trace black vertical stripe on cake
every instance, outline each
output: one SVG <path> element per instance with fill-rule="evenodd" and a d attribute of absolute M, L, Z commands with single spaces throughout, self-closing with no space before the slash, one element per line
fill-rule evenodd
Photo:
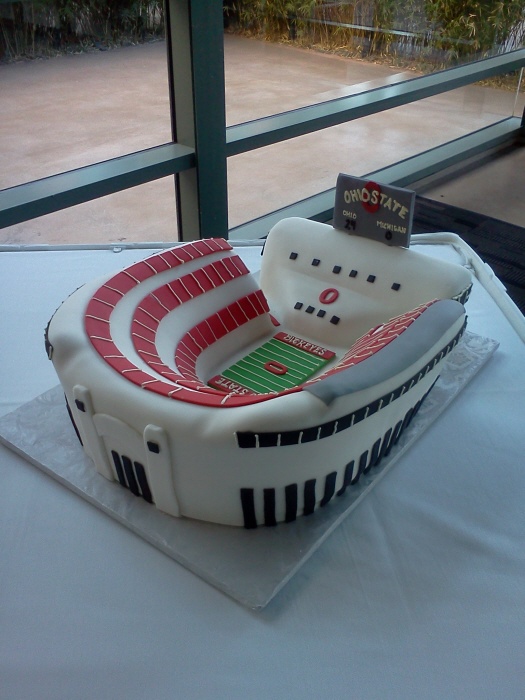
<path fill-rule="evenodd" d="M 316 479 L 310 479 L 305 482 L 304 489 L 304 507 L 303 514 L 306 515 L 312 514 L 315 510 L 316 498 L 315 488 L 316 484 Z"/>
<path fill-rule="evenodd" d="M 337 425 L 337 432 L 340 432 L 349 428 L 352 424 L 352 418 L 353 414 L 348 414 L 346 415 L 341 417 L 336 421 Z"/>
<path fill-rule="evenodd" d="M 405 415 L 403 422 L 402 429 L 403 432 L 408 426 L 411 420 L 414 410 L 413 408 L 410 408 Z"/>
<path fill-rule="evenodd" d="M 390 453 L 394 445 L 394 440 L 396 433 L 397 426 L 394 426 L 390 431 L 389 441 L 384 453 L 384 456 L 388 456 Z"/>
<path fill-rule="evenodd" d="M 319 426 L 313 426 L 315 427 L 305 428 L 301 433 L 300 442 L 303 443 L 316 441 L 318 438 Z"/>
<path fill-rule="evenodd" d="M 257 448 L 257 437 L 256 433 L 250 432 L 237 432 L 236 435 L 239 448 Z"/>
<path fill-rule="evenodd" d="M 345 471 L 343 485 L 337 493 L 338 497 L 339 496 L 343 495 L 347 487 L 351 484 L 352 480 L 352 476 L 355 463 L 353 459 L 352 461 L 347 464 L 345 468 Z"/>
<path fill-rule="evenodd" d="M 285 486 L 285 504 L 286 508 L 285 519 L 286 522 L 291 522 L 295 520 L 297 516 L 298 498 L 298 487 L 296 483 Z"/>
<path fill-rule="evenodd" d="M 144 466 L 139 462 L 135 461 L 134 464 L 137 480 L 141 490 L 142 496 L 147 502 L 152 503 L 153 501 L 151 492 L 149 486 Z"/>
<path fill-rule="evenodd" d="M 275 512 L 275 488 L 267 488 L 263 490 L 264 500 L 264 524 L 267 526 L 273 526 L 277 525 L 276 517 Z"/>
<path fill-rule="evenodd" d="M 370 462 L 370 467 L 376 466 L 378 464 L 380 457 L 380 453 L 381 439 L 378 439 L 373 445 L 371 453 Z"/>
<path fill-rule="evenodd" d="M 417 413 L 418 412 L 424 397 L 418 401 L 412 409 L 411 412 L 410 418 L 407 423 L 405 427 L 408 427 L 412 422 Z"/>
<path fill-rule="evenodd" d="M 83 446 L 83 442 L 76 423 L 73 416 L 67 397 L 65 397 L 65 401 L 67 409 L 68 414 L 78 439 L 81 445 Z"/>
<path fill-rule="evenodd" d="M 122 455 L 122 462 L 127 481 L 130 489 L 132 493 L 136 496 L 140 496 L 140 493 L 135 475 L 132 463 L 128 456 Z"/>
<path fill-rule="evenodd" d="M 248 529 L 253 529 L 257 527 L 257 522 L 255 513 L 254 490 L 250 488 L 241 488 L 240 491 L 241 504 L 243 513 L 244 527 Z"/>
<path fill-rule="evenodd" d="M 358 465 L 358 469 L 356 474 L 352 480 L 351 484 L 353 485 L 358 482 L 361 475 L 364 471 L 366 467 L 368 459 L 368 450 L 367 450 L 361 454 Z"/>
<path fill-rule="evenodd" d="M 300 439 L 301 435 L 301 431 L 297 430 L 295 431 L 290 431 L 284 432 L 279 434 L 280 436 L 279 442 L 280 446 L 284 446 L 295 445 L 299 444 Z"/>
<path fill-rule="evenodd" d="M 414 407 L 412 416 L 411 420 L 413 420 L 415 415 L 417 414 L 423 402 L 426 397 L 426 395 L 420 399 L 416 404 Z"/>
<path fill-rule="evenodd" d="M 367 453 L 363 467 L 362 472 L 363 474 L 367 474 L 370 470 L 372 466 L 372 463 L 369 451 L 367 451 Z M 363 455 L 362 455 L 360 459 L 363 459 Z"/>
<path fill-rule="evenodd" d="M 326 423 L 322 424 L 318 433 L 318 439 L 323 439 L 332 436 L 334 433 L 336 420 Z"/>
<path fill-rule="evenodd" d="M 361 455 L 359 459 L 358 468 L 356 476 L 352 482 L 353 484 L 357 482 L 361 475 L 365 472 L 368 460 L 368 450 L 365 450 Z"/>
<path fill-rule="evenodd" d="M 325 506 L 333 497 L 335 492 L 335 485 L 337 476 L 337 472 L 335 471 L 328 474 L 325 479 L 325 483 L 324 494 L 322 499 L 320 503 L 321 506 Z"/>
<path fill-rule="evenodd" d="M 258 434 L 258 447 L 274 447 L 278 445 L 279 433 L 271 432 L 263 433 Z"/>
<path fill-rule="evenodd" d="M 390 427 L 387 432 L 385 434 L 383 438 L 379 457 L 379 462 L 388 452 L 392 430 Z"/>
<path fill-rule="evenodd" d="M 391 444 L 393 445 L 397 444 L 398 441 L 402 431 L 403 421 L 399 421 L 396 425 L 393 432 Z"/>
<path fill-rule="evenodd" d="M 127 488 L 128 485 L 125 478 L 123 469 L 119 454 L 116 451 L 112 450 L 111 453 L 113 461 L 117 475 L 118 480 L 121 485 Z"/>

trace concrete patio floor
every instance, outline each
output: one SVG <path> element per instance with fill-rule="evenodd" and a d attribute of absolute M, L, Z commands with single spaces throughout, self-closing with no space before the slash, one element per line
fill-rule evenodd
<path fill-rule="evenodd" d="M 0 189 L 170 141 L 170 130 L 165 43 L 160 41 L 139 46 L 0 66 Z M 522 115 L 524 95 L 516 102 L 514 93 L 474 85 L 446 94 L 229 159 L 228 164 L 230 227 L 237 225 L 298 200 L 334 186 L 338 172 L 362 175 L 514 114 Z M 233 124 L 412 77 L 394 68 L 226 34 L 225 45 L 227 124 Z M 0 243 L 29 244 L 96 243 L 143 241 L 177 240 L 173 178 L 165 179 L 1 230 Z M 525 221 L 525 200 L 522 187 L 525 177 L 525 149 L 520 148 L 453 181 L 443 182 L 424 192 L 426 196 L 522 225 Z"/>

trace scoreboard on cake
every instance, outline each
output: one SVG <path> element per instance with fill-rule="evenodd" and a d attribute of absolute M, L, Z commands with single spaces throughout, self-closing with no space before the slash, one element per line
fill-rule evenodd
<path fill-rule="evenodd" d="M 388 245 L 405 247 L 409 247 L 415 201 L 415 192 L 406 189 L 380 184 L 371 180 L 340 174 L 337 180 L 333 222 L 335 228 L 382 242 Z"/>

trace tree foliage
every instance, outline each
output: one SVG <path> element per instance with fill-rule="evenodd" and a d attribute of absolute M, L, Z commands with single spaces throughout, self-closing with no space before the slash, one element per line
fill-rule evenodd
<path fill-rule="evenodd" d="M 403 0 L 343 0 L 336 2 L 325 0 L 230 0 L 227 4 L 229 17 L 245 32 L 261 34 L 272 39 L 285 37 L 291 39 L 302 38 L 307 42 L 332 48 L 346 46 L 367 55 L 391 54 L 397 52 L 414 52 L 417 45 L 420 54 L 433 55 L 445 63 L 451 59 L 472 57 L 522 45 L 525 29 L 525 0 Z"/>
<path fill-rule="evenodd" d="M 439 53 L 452 59 L 484 54 L 521 45 L 525 31 L 525 0 L 402 0 L 304 0 L 223 0 L 225 25 L 234 25 L 242 31 L 276 40 L 299 39 L 305 44 L 334 48 L 346 47 L 354 53 L 373 55 L 391 55 L 397 52 Z M 63 50 L 79 44 L 101 43 L 108 45 L 121 43 L 123 38 L 138 42 L 147 35 L 163 34 L 164 0 L 28 0 L 4 3 L 0 1 L 0 57 L 35 56 L 46 43 L 50 49 Z"/>
<path fill-rule="evenodd" d="M 510 39 L 515 38 L 518 45 L 523 39 L 523 22 L 525 18 L 525 0 L 468 0 L 464 2 L 456 0 L 426 0 L 425 5 L 428 18 L 445 41 L 449 39 L 456 40 L 460 53 L 473 49 L 479 52 L 487 52 L 492 51 L 504 45 Z"/>
<path fill-rule="evenodd" d="M 32 57 L 38 55 L 48 55 L 60 51 L 74 50 L 91 45 L 114 45 L 127 41 L 141 41 L 148 35 L 163 34 L 164 16 L 162 0 L 32 0 L 25 2 L 14 2 L 0 5 L 0 48 L 0 58 Z"/>

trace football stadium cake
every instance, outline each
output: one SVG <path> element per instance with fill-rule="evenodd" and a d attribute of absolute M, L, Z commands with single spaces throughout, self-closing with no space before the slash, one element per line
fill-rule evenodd
<path fill-rule="evenodd" d="M 292 521 L 338 499 L 391 450 L 439 376 L 442 365 L 464 331 L 466 320 L 464 305 L 472 283 L 468 270 L 405 248 L 389 246 L 308 220 L 293 218 L 278 222 L 265 241 L 259 282 L 225 239 L 199 240 L 162 251 L 111 276 L 88 283 L 72 294 L 55 313 L 46 330 L 46 347 L 65 392 L 69 412 L 83 448 L 101 475 L 122 485 L 169 515 L 250 528 Z"/>

